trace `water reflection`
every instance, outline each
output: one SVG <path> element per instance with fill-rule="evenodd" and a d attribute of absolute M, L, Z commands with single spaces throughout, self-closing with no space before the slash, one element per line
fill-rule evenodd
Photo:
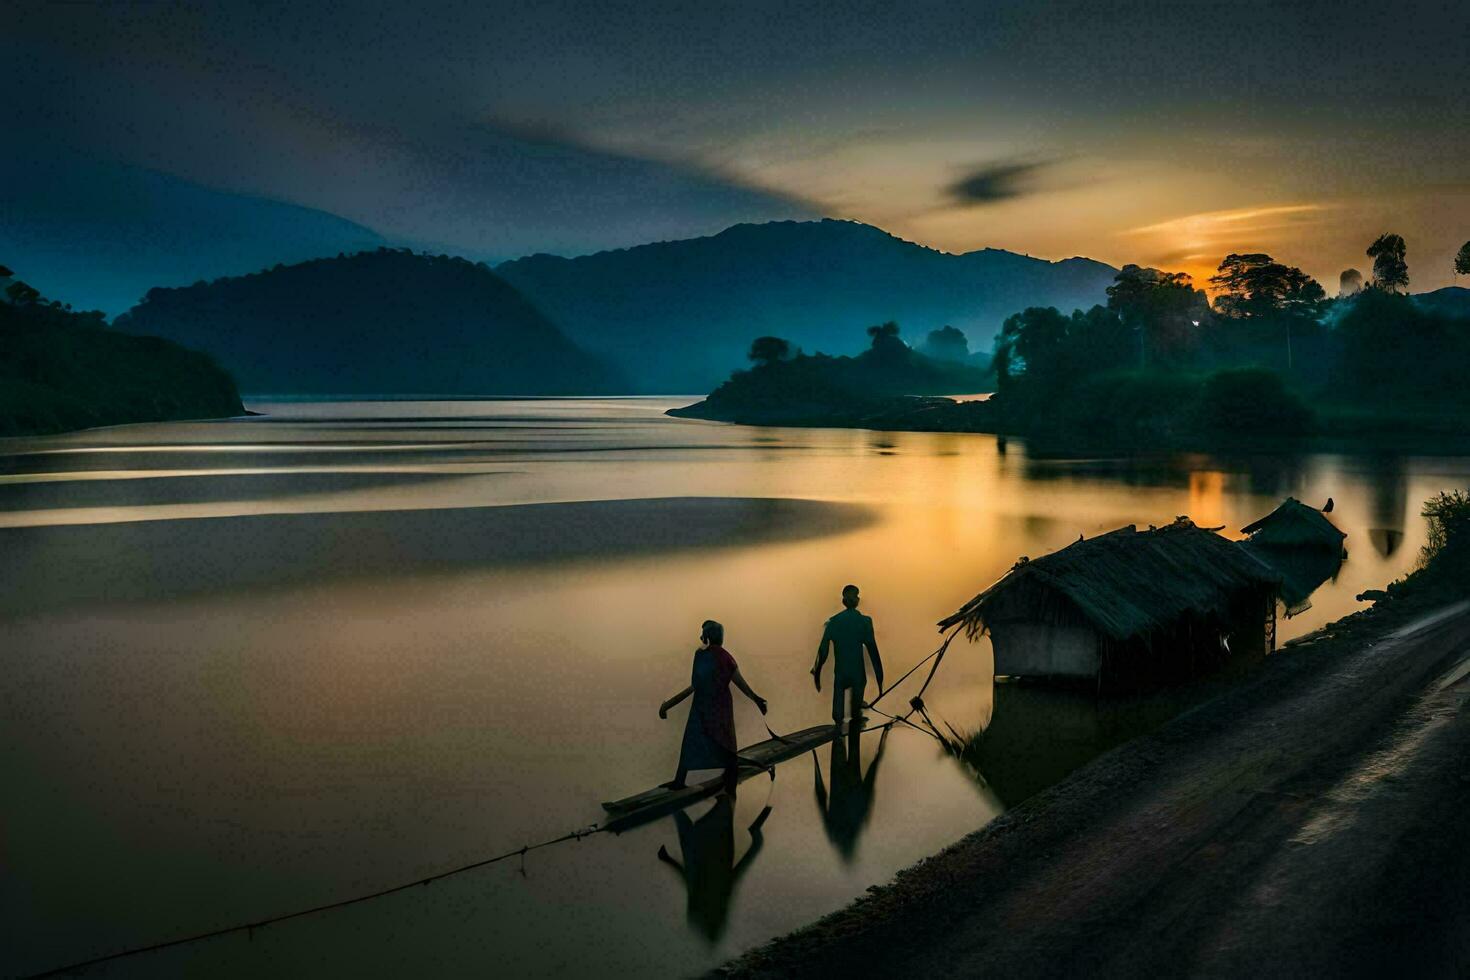
<path fill-rule="evenodd" d="M 1219 681 L 1124 698 L 1100 697 L 1090 691 L 1005 682 L 995 686 L 993 715 L 984 729 L 948 743 L 952 755 L 1009 809 L 1025 801 L 1109 749 L 1155 728 L 1219 690 Z"/>
<path fill-rule="evenodd" d="M 687 917 L 691 928 L 713 946 L 724 935 L 736 886 L 754 863 L 764 846 L 762 827 L 773 808 L 766 806 L 748 828 L 750 844 L 743 856 L 735 861 L 734 801 L 730 795 L 718 796 L 712 808 L 696 821 L 685 811 L 678 811 L 673 818 L 677 829 L 682 860 L 672 857 L 666 847 L 661 845 L 657 853 L 658 860 L 677 872 L 687 891 Z"/>
<path fill-rule="evenodd" d="M 1189 506 L 1188 515 L 1200 527 L 1219 527 L 1225 523 L 1224 510 L 1225 485 L 1227 474 L 1218 470 L 1201 469 L 1190 472 L 1188 502 Z"/>
<path fill-rule="evenodd" d="M 1364 470 L 1369 480 L 1371 497 L 1370 522 L 1367 537 L 1379 554 L 1386 558 L 1396 553 L 1404 538 L 1404 523 L 1408 505 L 1408 480 L 1404 458 L 1396 456 L 1377 456 L 1366 458 Z"/>
<path fill-rule="evenodd" d="M 854 726 L 846 738 L 835 739 L 830 743 L 830 753 L 828 782 L 824 784 L 820 764 L 814 751 L 813 760 L 815 802 L 826 836 L 845 863 L 852 863 L 858 841 L 869 819 L 875 799 L 876 780 L 891 726 L 884 726 L 876 749 L 865 775 L 862 768 L 861 747 L 861 729 Z"/>
<path fill-rule="evenodd" d="M 1152 488 L 1171 488 L 1187 491 L 1191 517 L 1201 526 L 1220 523 L 1211 516 L 1218 513 L 1224 497 L 1246 494 L 1275 498 L 1298 493 L 1309 482 L 1308 455 L 1289 453 L 1258 455 L 1183 453 L 1098 457 L 1029 452 L 1024 461 L 1025 478 L 1030 481 L 1084 481 L 1102 484 Z"/>
<path fill-rule="evenodd" d="M 1470 459 L 1206 456 L 1040 461 L 1025 440 L 979 435 L 745 428 L 663 418 L 672 400 L 510 402 L 258 406 L 274 415 L 241 423 L 174 423 L 0 443 L 0 484 L 54 481 L 55 490 L 9 489 L 0 509 L 0 622 L 7 682 L 0 686 L 0 744 L 5 745 L 0 827 L 29 846 L 6 852 L 0 897 L 10 928 L 2 957 L 16 973 L 359 891 L 588 822 L 610 788 L 663 781 L 679 735 L 653 716 L 670 668 L 687 663 L 686 624 L 711 617 L 740 625 L 741 666 L 771 695 L 771 726 L 785 732 L 826 719 L 830 702 L 809 692 L 815 618 L 850 577 L 865 583 L 896 675 L 934 646 L 934 622 L 1014 564 L 1122 524 L 1157 525 L 1197 507 L 1234 530 L 1292 495 L 1315 502 L 1335 496 L 1337 523 L 1355 541 L 1380 527 L 1404 536 L 1395 553 L 1361 544 L 1308 612 L 1278 625 L 1282 641 L 1360 607 L 1354 596 L 1406 572 L 1424 538 L 1417 502 L 1470 480 Z M 327 955 L 347 973 L 502 972 L 518 975 L 687 976 L 713 968 L 721 958 L 817 918 L 980 826 L 1004 808 L 920 734 L 900 729 L 883 750 L 824 752 L 820 806 L 803 768 L 772 785 L 782 831 L 744 847 L 759 801 L 668 823 L 542 855 L 529 879 L 479 875 L 275 930 L 264 942 L 204 944 L 182 961 L 139 960 L 139 973 L 219 975 L 302 973 Z M 927 698 L 933 717 L 966 731 L 997 718 L 961 750 L 1014 803 L 1102 751 L 1167 715 L 1005 685 L 992 706 L 990 642 L 954 650 Z M 760 730 L 756 709 L 737 704 L 741 730 Z M 85 881 L 130 882 L 126 903 L 112 890 Z M 661 838 L 674 862 L 650 868 Z M 883 780 L 883 806 L 867 791 Z"/>

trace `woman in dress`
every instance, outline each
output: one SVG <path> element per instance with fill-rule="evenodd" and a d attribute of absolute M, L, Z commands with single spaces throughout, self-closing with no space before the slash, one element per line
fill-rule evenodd
<path fill-rule="evenodd" d="M 753 691 L 743 678 L 733 657 L 723 647 L 724 630 L 721 624 L 712 620 L 702 623 L 701 646 L 695 651 L 690 685 L 661 704 L 659 718 L 666 718 L 669 710 L 693 694 L 693 699 L 685 730 L 675 780 L 663 785 L 673 789 L 684 788 L 689 770 L 722 768 L 724 775 L 724 792 L 733 795 L 737 779 L 738 759 L 730 686 L 732 682 L 755 703 L 763 716 L 767 711 L 767 702 Z"/>

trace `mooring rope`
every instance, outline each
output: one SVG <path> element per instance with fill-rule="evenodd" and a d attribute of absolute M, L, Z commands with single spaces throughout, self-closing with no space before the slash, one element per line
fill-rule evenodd
<path fill-rule="evenodd" d="M 910 721 L 908 715 L 900 716 L 891 715 L 879 709 L 874 708 L 870 710 L 890 720 L 882 726 L 874 726 L 875 728 L 882 727 L 890 727 L 895 724 L 900 724 L 905 725 L 921 733 L 931 737 L 937 737 L 931 732 L 917 725 Z M 864 732 L 874 730 L 865 728 Z"/>
<path fill-rule="evenodd" d="M 283 914 L 108 954 L 44 971 L 32 976 L 47 977 L 70 973 L 123 958 L 241 932 L 249 932 L 289 920 L 369 901 L 431 883 L 563 842 L 581 839 L 602 832 L 604 828 L 594 823 L 586 828 L 572 831 L 560 837 L 521 847 L 501 854 L 369 893 Z"/>
<path fill-rule="evenodd" d="M 922 697 L 934 679 L 946 652 L 961 628 L 958 624 L 945 638 L 941 645 L 930 654 L 915 664 L 895 682 L 881 689 L 878 695 L 867 704 L 867 708 L 890 720 L 889 724 L 901 723 L 935 739 L 948 748 L 946 741 L 925 713 Z M 894 715 L 877 708 L 876 703 L 900 685 L 925 664 L 932 660 L 933 664 L 917 694 L 910 699 L 910 710 L 901 715 Z M 920 713 L 930 728 L 926 729 L 912 722 L 910 718 L 916 712 Z"/>
<path fill-rule="evenodd" d="M 957 625 L 949 634 L 940 646 L 927 656 L 915 664 L 896 681 L 886 687 L 882 688 L 876 697 L 868 703 L 870 708 L 900 685 L 909 677 L 925 664 L 932 660 L 935 662 L 917 696 L 921 697 L 932 681 L 937 671 L 939 664 L 954 638 L 958 633 L 961 626 Z"/>

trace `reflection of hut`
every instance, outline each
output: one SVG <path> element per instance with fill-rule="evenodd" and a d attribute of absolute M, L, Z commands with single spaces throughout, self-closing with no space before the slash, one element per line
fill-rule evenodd
<path fill-rule="evenodd" d="M 1240 545 L 1255 557 L 1277 571 L 1283 578 L 1281 594 L 1289 617 L 1311 607 L 1310 597 L 1325 581 L 1336 576 L 1344 556 L 1343 544 L 1346 535 L 1332 523 L 1323 511 L 1315 509 L 1293 498 L 1287 498 L 1276 510 L 1242 529 L 1250 537 Z"/>
<path fill-rule="evenodd" d="M 1037 560 L 1022 560 L 1001 579 L 939 624 L 943 630 L 962 623 L 970 637 L 991 634 L 997 675 L 1093 680 L 1098 683 L 1178 677 L 1200 672 L 1221 662 L 1226 654 L 1265 655 L 1274 645 L 1274 618 L 1280 575 L 1216 533 L 1181 517 L 1174 524 L 1142 532 L 1130 526 L 1075 543 Z"/>
<path fill-rule="evenodd" d="M 1217 689 L 1214 685 L 1190 685 L 1154 691 L 1139 697 L 1097 697 L 1093 692 L 1026 684 L 998 684 L 994 690 L 994 712 L 987 727 L 952 744 L 952 753 L 999 797 L 1007 808 L 1014 807 L 1114 746 L 1154 730 Z"/>

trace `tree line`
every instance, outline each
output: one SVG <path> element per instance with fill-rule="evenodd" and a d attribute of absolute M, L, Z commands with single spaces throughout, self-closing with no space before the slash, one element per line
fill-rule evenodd
<path fill-rule="evenodd" d="M 1334 299 L 1311 276 L 1264 253 L 1232 253 L 1224 257 L 1208 282 L 1215 292 L 1214 301 L 1185 274 L 1127 265 L 1107 290 L 1107 304 L 1066 315 L 1051 307 L 1031 307 L 1007 319 L 997 339 L 994 360 L 998 392 L 1017 406 L 1036 411 L 1056 402 L 1055 395 L 1099 375 L 1137 374 L 1204 375 L 1220 371 L 1255 371 L 1276 374 L 1278 381 L 1257 378 L 1256 387 L 1288 387 L 1315 402 L 1349 401 L 1442 403 L 1447 399 L 1468 400 L 1457 366 L 1470 362 L 1470 324 L 1449 314 L 1421 306 L 1408 296 L 1407 246 L 1401 235 L 1383 234 L 1364 253 L 1372 260 L 1372 276 L 1365 285 L 1357 269 L 1343 270 Z M 1469 241 L 1454 260 L 1457 273 L 1470 274 Z"/>

